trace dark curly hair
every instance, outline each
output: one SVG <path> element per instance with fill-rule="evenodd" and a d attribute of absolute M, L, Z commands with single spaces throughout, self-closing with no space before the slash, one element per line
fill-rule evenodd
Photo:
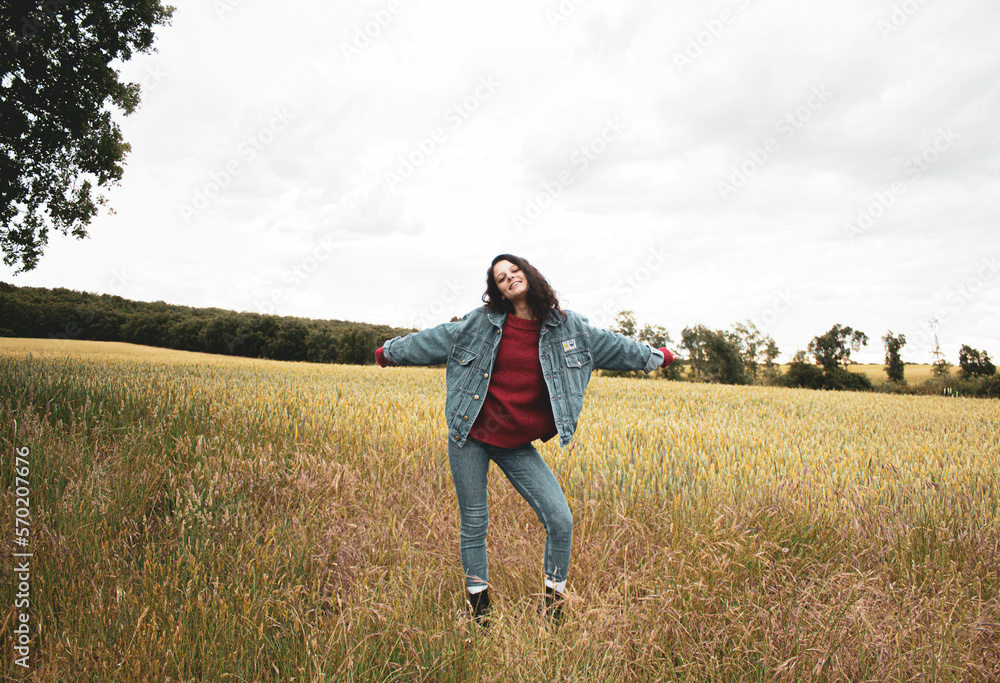
<path fill-rule="evenodd" d="M 509 301 L 503 298 L 494 277 L 493 269 L 497 262 L 506 260 L 519 267 L 526 278 L 529 286 L 529 290 L 526 296 L 527 303 L 533 317 L 537 320 L 544 320 L 551 309 L 566 317 L 566 313 L 561 309 L 555 292 L 545 277 L 533 266 L 526 259 L 509 254 L 500 254 L 494 258 L 487 271 L 486 280 L 486 290 L 482 298 L 486 308 L 492 311 L 514 313 L 514 307 Z"/>

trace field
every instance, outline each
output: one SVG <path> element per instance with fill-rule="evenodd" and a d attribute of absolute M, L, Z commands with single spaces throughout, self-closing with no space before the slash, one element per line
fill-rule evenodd
<path fill-rule="evenodd" d="M 931 364 L 906 364 L 904 368 L 904 377 L 907 383 L 912 384 L 918 384 L 927 381 L 933 377 Z M 888 381 L 884 364 L 856 364 L 849 367 L 851 371 L 867 375 L 874 383 L 884 382 Z"/>
<path fill-rule="evenodd" d="M 906 364 L 904 370 L 904 377 L 907 383 L 913 385 L 925 382 L 933 377 L 931 364 Z M 853 364 L 847 367 L 850 371 L 865 375 L 876 384 L 888 382 L 884 364 Z M 777 366 L 780 373 L 784 373 L 788 371 L 789 364 L 782 364 Z M 688 366 L 684 368 L 686 378 L 691 379 L 693 375 L 691 368 Z"/>
<path fill-rule="evenodd" d="M 16 449 L 27 449 L 30 528 L 30 608 L 15 609 L 15 581 L 0 582 L 0 674 L 15 680 L 54 681 L 829 681 L 999 680 L 1000 671 L 1000 403 L 992 400 L 724 386 L 594 376 L 572 448 L 559 449 L 555 439 L 538 447 L 564 486 L 575 519 L 568 615 L 557 628 L 537 616 L 544 534 L 532 511 L 494 468 L 490 476 L 490 557 L 496 617 L 487 634 L 466 618 L 458 543 L 458 514 L 447 463 L 443 369 L 323 365 L 240 359 L 96 342 L 0 339 L 3 535 L 15 539 Z M 30 670 L 14 664 L 15 625 L 23 612 L 30 618 Z M 3 556 L 4 577 L 14 574 L 12 552 Z"/>

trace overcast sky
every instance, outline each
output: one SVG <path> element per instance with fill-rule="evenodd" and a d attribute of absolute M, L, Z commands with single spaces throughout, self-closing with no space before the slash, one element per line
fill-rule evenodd
<path fill-rule="evenodd" d="M 141 108 L 121 123 L 131 149 L 122 184 L 107 194 L 116 214 L 101 213 L 83 242 L 55 234 L 36 271 L 18 275 L 0 265 L 0 279 L 21 286 L 63 287 L 148 301 L 425 328 L 480 306 L 488 264 L 497 253 L 517 253 L 535 264 L 555 288 L 562 304 L 606 328 L 618 310 L 633 309 L 639 322 L 664 325 L 677 342 L 685 325 L 725 328 L 748 318 L 776 340 L 785 359 L 837 322 L 865 331 L 873 341 L 856 359 L 881 363 L 886 330 L 908 336 L 904 360 L 930 363 L 932 317 L 951 363 L 963 342 L 1000 356 L 1000 47 L 1000 4 L 989 0 L 845 0 L 815 4 L 785 0 L 729 0 L 696 3 L 647 0 L 477 3 L 442 0 L 265 3 L 261 0 L 170 0 L 177 7 L 171 26 L 159 28 L 156 54 L 138 56 L 123 68 L 123 78 L 144 84 Z"/>

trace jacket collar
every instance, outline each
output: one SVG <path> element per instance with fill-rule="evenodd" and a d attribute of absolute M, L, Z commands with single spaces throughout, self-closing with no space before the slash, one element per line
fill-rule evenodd
<path fill-rule="evenodd" d="M 487 315 L 491 323 L 496 326 L 500 327 L 509 313 L 487 310 Z M 553 310 L 550 310 L 547 315 L 544 323 L 552 327 L 559 325 L 563 320 L 562 316 Z"/>

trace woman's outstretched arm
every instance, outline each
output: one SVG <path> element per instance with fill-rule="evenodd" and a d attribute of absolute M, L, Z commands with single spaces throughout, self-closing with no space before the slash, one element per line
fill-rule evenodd
<path fill-rule="evenodd" d="M 375 353 L 376 363 L 382 367 L 389 365 L 435 365 L 445 363 L 453 347 L 455 330 L 461 321 L 443 323 L 431 328 L 388 340 Z"/>
<path fill-rule="evenodd" d="M 676 358 L 676 354 L 665 348 L 656 349 L 643 342 L 639 342 L 618 333 L 592 326 L 586 317 L 580 316 L 587 327 L 590 340 L 591 351 L 596 369 L 623 370 L 642 370 L 647 373 L 669 366 Z"/>

